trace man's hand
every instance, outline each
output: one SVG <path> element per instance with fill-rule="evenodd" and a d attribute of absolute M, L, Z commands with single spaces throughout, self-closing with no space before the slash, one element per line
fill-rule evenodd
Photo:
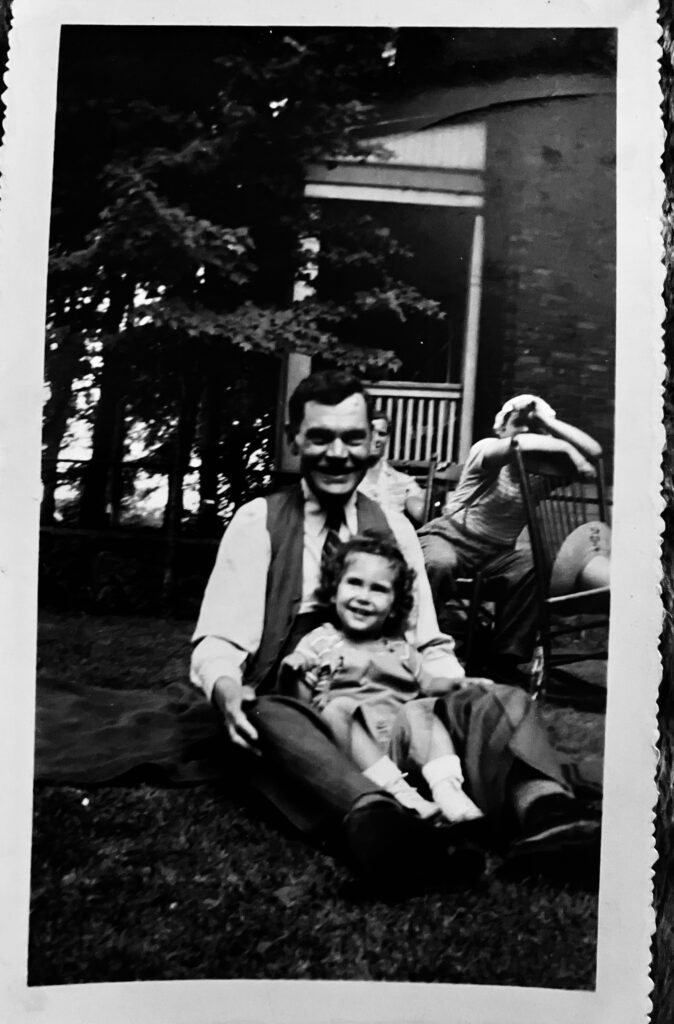
<path fill-rule="evenodd" d="M 571 446 L 572 450 L 569 453 L 574 465 L 577 474 L 583 479 L 592 479 L 596 477 L 596 469 L 583 455 Z"/>
<path fill-rule="evenodd" d="M 214 704 L 222 714 L 227 732 L 232 742 L 242 748 L 259 755 L 258 740 L 258 734 L 241 708 L 244 700 L 250 699 L 251 694 L 248 688 L 244 688 L 241 683 L 230 677 L 222 676 L 216 680 L 213 690 L 212 699 Z"/>

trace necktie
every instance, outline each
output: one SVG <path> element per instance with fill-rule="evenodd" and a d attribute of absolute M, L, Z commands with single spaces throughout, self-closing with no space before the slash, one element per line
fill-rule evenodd
<path fill-rule="evenodd" d="M 326 535 L 322 551 L 322 562 L 326 561 L 332 557 L 339 546 L 341 542 L 340 535 L 340 529 L 345 523 L 345 519 L 343 505 L 329 509 L 326 518 Z"/>

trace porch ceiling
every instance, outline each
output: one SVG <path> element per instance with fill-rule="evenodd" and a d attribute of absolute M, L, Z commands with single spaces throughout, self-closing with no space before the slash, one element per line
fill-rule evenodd
<path fill-rule="evenodd" d="M 387 136 L 407 132 L 417 132 L 443 121 L 472 114 L 477 115 L 493 107 L 510 104 L 597 94 L 615 94 L 615 76 L 603 74 L 540 74 L 525 77 L 510 77 L 502 80 L 466 86 L 436 88 L 402 98 L 382 105 L 369 125 L 358 129 L 354 134 L 364 137 Z"/>

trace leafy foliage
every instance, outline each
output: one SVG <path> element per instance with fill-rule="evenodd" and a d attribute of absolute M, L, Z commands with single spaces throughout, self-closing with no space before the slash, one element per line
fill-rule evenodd
<path fill-rule="evenodd" d="M 229 29 L 220 31 L 104 30 L 64 29 L 57 121 L 48 316 L 50 333 L 79 331 L 102 357 L 87 366 L 101 391 L 93 416 L 94 458 L 100 471 L 89 473 L 87 509 L 99 519 L 124 452 L 126 430 L 141 421 L 161 444 L 177 451 L 175 471 L 180 476 L 195 444 L 203 392 L 215 361 L 224 381 L 232 381 L 247 360 L 271 359 L 269 377 L 275 380 L 279 357 L 292 350 L 374 375 L 397 364 L 385 337 L 373 340 L 365 325 L 372 310 L 388 310 L 395 319 L 442 316 L 437 305 L 402 282 L 393 265 L 410 258 L 391 235 L 363 217 L 336 224 L 303 201 L 306 167 L 312 162 L 364 158 L 368 150 L 357 130 L 371 117 L 373 100 L 395 86 L 395 76 L 384 54 L 392 32 L 378 29 Z M 319 285 L 305 302 L 292 303 L 294 282 L 316 278 L 315 256 L 303 239 L 320 232 Z M 262 387 L 259 402 L 247 402 L 251 425 L 270 409 L 269 390 Z M 64 434 L 46 409 L 45 430 L 54 452 Z M 219 436 L 226 439 L 228 426 L 220 416 Z M 166 64 L 172 65 L 172 86 L 166 87 Z M 60 358 L 60 346 L 51 347 L 52 363 Z M 226 477 L 230 468 L 222 461 L 217 470 Z"/>

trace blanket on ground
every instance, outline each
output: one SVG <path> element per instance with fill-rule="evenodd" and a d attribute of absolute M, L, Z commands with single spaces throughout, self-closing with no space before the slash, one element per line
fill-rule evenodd
<path fill-rule="evenodd" d="M 66 683 L 39 677 L 36 697 L 35 780 L 44 782 L 79 785 L 99 784 L 114 781 L 134 781 L 142 778 L 166 784 L 191 784 L 219 779 L 223 775 L 226 747 L 224 727 L 212 706 L 196 688 L 187 683 L 174 682 L 160 690 L 81 687 L 75 681 Z"/>
<path fill-rule="evenodd" d="M 43 783 L 84 786 L 112 783 L 128 784 L 146 781 L 161 785 L 186 785 L 216 781 L 223 778 L 228 760 L 226 735 L 220 718 L 202 693 L 188 683 L 174 682 L 160 689 L 118 689 L 77 685 L 77 681 L 64 682 L 39 674 L 36 699 L 35 780 Z M 562 765 L 567 779 L 581 796 L 595 800 L 601 795 L 602 775 L 602 758 L 593 755 L 576 759 L 562 758 Z"/>

